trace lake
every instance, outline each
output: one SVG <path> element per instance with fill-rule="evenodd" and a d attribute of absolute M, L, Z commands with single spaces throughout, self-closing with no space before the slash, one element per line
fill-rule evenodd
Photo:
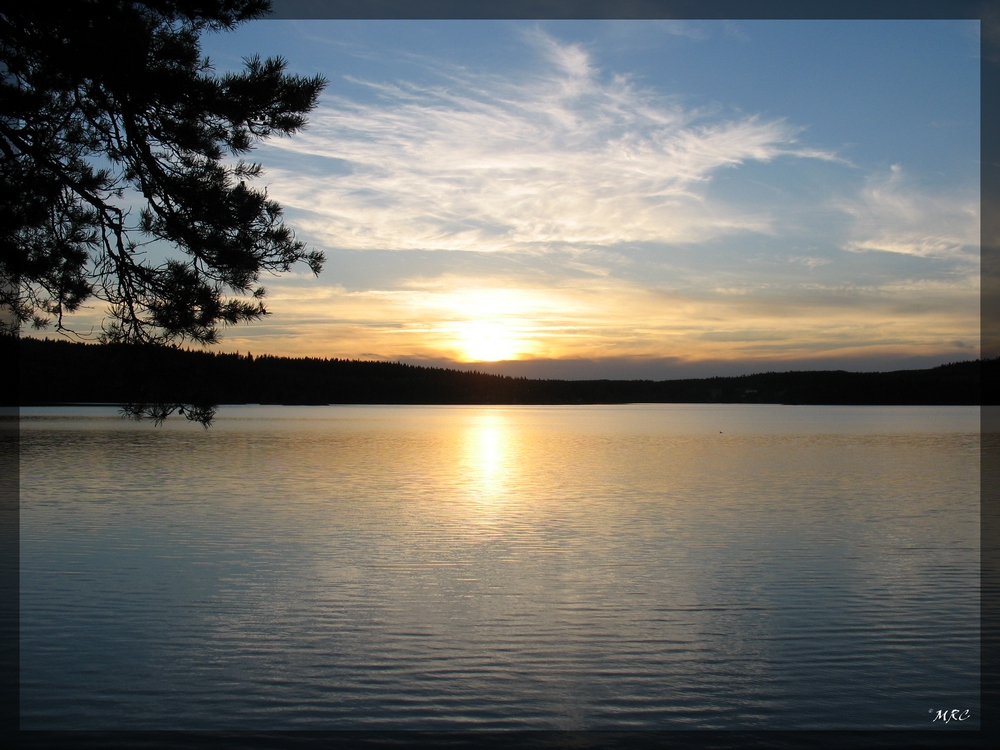
<path fill-rule="evenodd" d="M 938 709 L 969 711 L 963 729 L 979 729 L 979 408 L 656 404 L 570 407 L 382 406 L 277 407 L 223 406 L 210 430 L 176 418 L 159 427 L 123 420 L 109 407 L 20 409 L 21 729 L 931 729 Z"/>

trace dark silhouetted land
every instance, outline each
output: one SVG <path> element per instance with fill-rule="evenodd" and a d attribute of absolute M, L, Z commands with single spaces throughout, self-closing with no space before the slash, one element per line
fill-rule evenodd
<path fill-rule="evenodd" d="M 979 405 L 982 401 L 981 383 L 997 381 L 998 359 L 957 362 L 929 369 L 863 373 L 842 371 L 768 372 L 744 376 L 669 380 L 539 380 L 383 362 L 245 355 L 153 347 L 89 344 L 66 341 L 25 338 L 6 342 L 5 349 L 16 352 L 20 376 L 19 405 L 153 401 L 217 404 L 538 404 L 681 403 L 714 403 Z"/>

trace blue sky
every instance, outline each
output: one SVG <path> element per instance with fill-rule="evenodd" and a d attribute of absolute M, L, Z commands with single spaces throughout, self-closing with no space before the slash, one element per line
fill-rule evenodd
<path fill-rule="evenodd" d="M 673 377 L 798 368 L 890 369 L 972 358 L 979 355 L 979 23 L 975 21 L 263 21 L 203 38 L 203 48 L 220 72 L 239 67 L 241 57 L 282 55 L 293 73 L 324 73 L 330 83 L 305 132 L 262 144 L 253 156 L 265 166 L 264 181 L 299 237 L 327 254 L 327 266 L 318 279 L 302 271 L 266 280 L 272 315 L 259 323 L 226 331 L 223 348 L 259 353 L 395 360 L 551 377 Z"/>

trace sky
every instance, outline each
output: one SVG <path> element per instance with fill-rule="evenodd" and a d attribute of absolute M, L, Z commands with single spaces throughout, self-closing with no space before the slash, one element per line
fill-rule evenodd
<path fill-rule="evenodd" d="M 283 56 L 294 74 L 322 74 L 330 81 L 304 132 L 263 142 L 250 157 L 265 167 L 262 179 L 298 237 L 328 258 L 318 279 L 305 268 L 266 279 L 270 317 L 225 331 L 221 351 L 399 361 L 535 377 L 666 379 L 794 369 L 884 370 L 926 366 L 979 357 L 980 122 L 979 21 L 408 21 L 262 20 L 203 38 L 203 49 L 219 72 L 238 68 L 246 55 Z"/>

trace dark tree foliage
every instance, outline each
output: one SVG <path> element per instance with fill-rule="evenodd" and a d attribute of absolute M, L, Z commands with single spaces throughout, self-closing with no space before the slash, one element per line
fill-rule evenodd
<path fill-rule="evenodd" d="M 995 404 L 993 384 L 1000 382 L 1000 359 L 957 362 L 928 369 L 865 373 L 838 371 L 771 372 L 740 376 L 669 380 L 541 380 L 414 366 L 399 363 L 257 356 L 147 346 L 148 380 L 156 384 L 164 404 L 198 410 L 198 404 L 228 403 L 295 404 L 508 404 L 717 403 L 849 404 Z M 98 345 L 0 336 L 0 346 L 7 344 L 20 350 L 21 405 L 90 401 L 119 402 L 132 392 L 127 378 L 116 376 L 116 351 L 129 345 Z"/>
<path fill-rule="evenodd" d="M 200 50 L 199 39 L 203 32 L 226 30 L 266 14 L 270 4 L 262 0 L 79 0 L 57 4 L 38 1 L 8 4 L 0 13 L 0 303 L 3 314 L 0 329 L 17 333 L 24 324 L 63 326 L 64 316 L 92 297 L 107 303 L 111 314 L 101 339 L 107 342 L 173 344 L 189 341 L 215 343 L 220 327 L 255 320 L 266 314 L 262 272 L 284 272 L 301 260 L 318 274 L 324 257 L 307 249 L 283 223 L 281 206 L 247 183 L 260 174 L 260 166 L 240 159 L 260 140 L 272 135 L 289 135 L 302 128 L 326 81 L 320 76 L 306 78 L 286 74 L 283 59 L 247 58 L 242 73 L 217 75 Z"/>

